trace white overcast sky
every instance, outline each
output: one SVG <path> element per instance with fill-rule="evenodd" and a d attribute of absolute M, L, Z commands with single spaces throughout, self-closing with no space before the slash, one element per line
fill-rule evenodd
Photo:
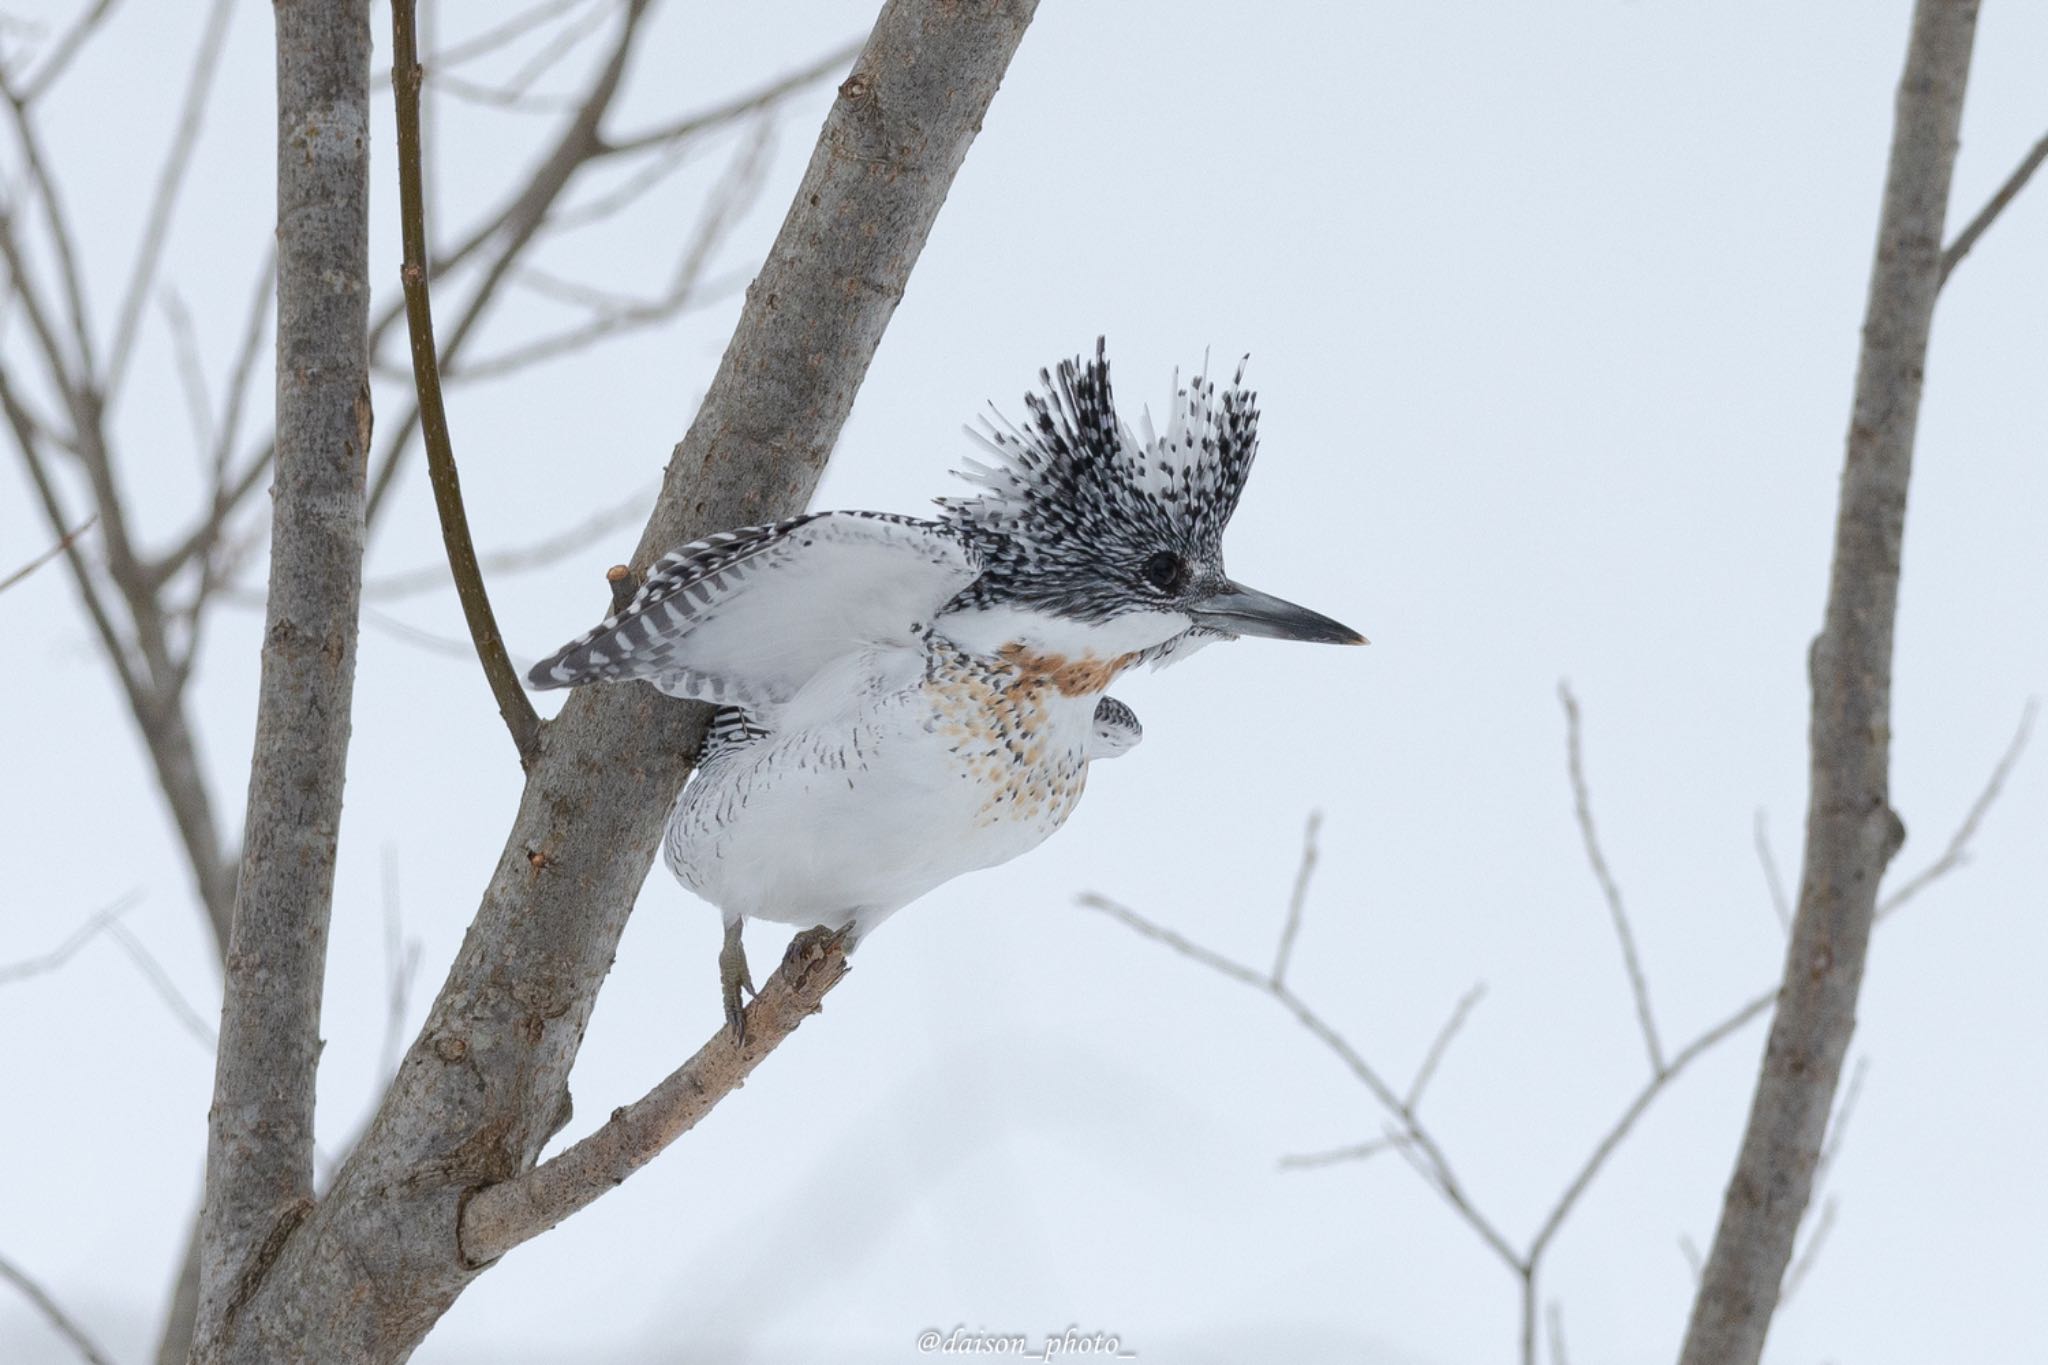
<path fill-rule="evenodd" d="M 422 1362 L 912 1362 L 920 1329 L 1110 1330 L 1151 1363 L 1511 1360 L 1516 1285 L 1399 1159 L 1283 1174 L 1278 1159 L 1379 1134 L 1370 1097 L 1279 1008 L 1073 903 L 1092 888 L 1255 964 L 1270 959 L 1308 812 L 1325 812 L 1324 858 L 1296 955 L 1297 986 L 1380 1067 L 1404 1080 L 1462 991 L 1489 987 L 1424 1106 L 1474 1199 L 1521 1242 L 1644 1075 L 1625 976 L 1572 821 L 1556 683 L 1578 690 L 1597 810 L 1669 1041 L 1684 1040 L 1775 979 L 1783 946 L 1751 840 L 1760 808 L 1791 876 L 1804 801 L 1805 647 L 1818 623 L 1841 448 L 1908 4 L 1595 0 L 1329 5 L 1046 0 L 961 173 L 834 457 L 818 505 L 917 511 L 939 492 L 985 399 L 1013 408 L 1038 368 L 1107 334 L 1125 401 L 1163 400 L 1172 370 L 1247 352 L 1266 407 L 1264 456 L 1227 542 L 1232 574 L 1362 628 L 1366 651 L 1242 641 L 1118 688 L 1145 722 L 1143 747 L 1098 773 L 1070 828 L 1024 861 L 944 887 L 888 924 L 820 1018 L 642 1176 L 480 1278 L 417 1355 Z M 2048 960 L 2048 751 L 2026 758 L 1964 867 L 1877 935 L 1855 1047 L 1868 1079 L 1828 1193 L 1838 1201 L 1826 1250 L 1775 1328 L 1768 1358 L 1786 1365 L 2038 1361 L 2048 1264 L 2042 961 Z M 1939 302 L 1909 516 L 1896 690 L 1894 798 L 1910 829 L 1902 870 L 1934 857 L 2048 675 L 2048 186 L 2035 187 L 1978 246 Z M 56 974 L 0 990 L 0 1243 L 131 1362 L 143 1362 L 198 1193 L 211 1061 L 104 940 Z M 376 1092 L 384 1008 L 386 865 L 423 956 L 413 1027 L 473 912 L 517 796 L 518 770 L 476 667 L 377 627 L 364 630 L 326 1009 L 321 1142 L 340 1148 Z M 217 977 L 151 777 L 60 568 L 0 596 L 9 665 L 0 724 L 0 962 L 47 950 L 99 906 L 139 892 L 127 922 L 210 1015 Z M 739 305 L 735 299 L 524 378 L 455 389 L 451 413 L 473 521 L 485 549 L 530 543 L 651 488 L 712 372 Z M 1752 1025 L 1664 1097 L 1567 1224 L 1544 1269 L 1576 1363 L 1670 1358 L 1694 1283 L 1680 1240 L 1710 1237 L 1762 1042 Z M 202 7 L 123 5 L 45 114 L 106 335 Z M 165 273 L 193 311 L 211 377 L 223 374 L 272 220 L 270 16 L 242 5 Z M 670 1069 L 716 1026 L 716 916 L 656 871 L 624 940 L 573 1082 L 580 1131 Z M 659 10 L 614 127 L 627 131 L 744 89 L 866 30 L 867 3 L 670 4 Z M 2048 125 L 2048 7 L 1989 0 L 1977 44 L 1951 223 L 1967 218 Z M 118 421 L 136 519 L 152 544 L 189 517 L 199 474 L 159 313 Z M 612 226 L 549 247 L 549 270 L 612 289 L 657 292 L 722 151 Z M 444 232 L 494 205 L 555 119 L 442 103 L 437 133 Z M 223 609 L 194 689 L 223 823 L 239 826 L 260 618 Z M 493 584 L 513 649 L 533 658 L 591 622 L 630 527 L 549 568 Z M 779 223 L 829 97 L 823 86 L 781 118 L 766 188 L 719 268 L 748 270 Z M 375 574 L 439 560 L 425 480 L 412 468 L 370 552 Z M 0 572 L 47 542 L 13 456 L 0 462 Z M 380 94 L 374 241 L 380 290 L 397 278 L 389 119 Z M 0 1359 L 70 1359 L 18 1297 L 0 1292 Z M 458 604 L 449 591 L 377 605 L 390 621 L 459 639 Z M 519 294 L 493 322 L 501 345 L 562 316 Z M 489 26 L 501 7 L 442 4 L 443 41 Z M 76 6 L 16 3 L 6 19 L 55 29 Z"/>

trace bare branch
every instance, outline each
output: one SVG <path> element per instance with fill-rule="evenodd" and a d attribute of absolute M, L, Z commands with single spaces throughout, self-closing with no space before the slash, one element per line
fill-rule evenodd
<path fill-rule="evenodd" d="M 2027 746 L 2038 707 L 2038 700 L 2030 699 L 2023 708 L 2021 718 L 2012 738 L 1996 763 L 1985 785 L 1937 858 L 1879 901 L 1875 911 L 1875 921 L 1882 922 L 1930 885 L 1967 862 L 1970 846 L 1983 819 L 2002 793 L 2004 785 Z"/>
<path fill-rule="evenodd" d="M 422 945 L 419 941 L 405 937 L 399 894 L 397 863 L 388 845 L 383 854 L 384 893 L 383 903 L 386 973 L 386 1013 L 384 1033 L 380 1054 L 380 1075 L 387 1077 L 395 1073 L 402 1047 L 412 991 L 420 962 Z"/>
<path fill-rule="evenodd" d="M 510 663 L 478 564 L 463 502 L 440 386 L 426 265 L 419 101 L 421 70 L 417 59 L 415 15 L 412 0 L 394 0 L 394 88 L 397 113 L 401 225 L 404 257 L 401 275 L 406 302 L 419 414 L 431 472 L 431 482 L 452 576 L 482 668 L 515 744 L 523 769 L 531 771 L 540 751 L 541 723 Z"/>
<path fill-rule="evenodd" d="M 1267 994 L 1286 989 L 1274 985 L 1272 978 L 1192 941 L 1172 930 L 1155 923 L 1131 909 L 1091 891 L 1077 896 L 1078 905 L 1102 912 L 1143 936 L 1151 939 L 1227 977 Z M 1398 1100 L 1394 1100 L 1386 1107 L 1398 1111 Z M 1393 1093 L 1389 1088 L 1386 1093 L 1391 1100 Z"/>
<path fill-rule="evenodd" d="M 663 322 L 698 300 L 698 284 L 710 256 L 755 196 L 766 161 L 769 127 L 765 120 L 736 156 L 708 198 L 700 221 L 680 258 L 668 289 L 659 298 L 612 307 L 592 321 L 462 366 L 450 375 L 466 380 L 498 376 L 551 357 L 581 348 L 618 333 Z M 521 275 L 529 280 L 534 272 L 528 270 Z"/>
<path fill-rule="evenodd" d="M 629 0 L 617 37 L 583 101 L 523 189 L 504 208 L 442 262 L 441 271 L 502 233 L 499 249 L 454 324 L 439 344 L 439 364 L 452 370 L 507 274 L 539 231 L 551 207 L 601 144 L 599 129 L 620 87 L 629 55 L 647 11 L 649 0 Z M 367 519 L 375 524 L 420 415 L 415 403 L 394 427 L 369 479 Z M 371 332 L 371 348 L 374 353 L 382 336 L 385 318 Z"/>
<path fill-rule="evenodd" d="M 1779 1297 L 1779 1308 L 1783 1307 L 1793 1299 L 1809 1275 L 1834 1226 L 1839 1202 L 1833 1195 L 1825 1199 L 1804 1247 L 1794 1259 L 1787 1272 L 1783 1288 Z"/>
<path fill-rule="evenodd" d="M 565 24 L 501 85 L 486 85 L 459 77 L 439 68 L 431 76 L 437 87 L 450 94 L 482 103 L 525 111 L 554 110 L 577 107 L 576 97 L 529 93 L 534 82 L 559 63 L 601 26 L 612 6 L 603 4 Z"/>
<path fill-rule="evenodd" d="M 1677 1244 L 1681 1254 L 1686 1261 L 1695 1285 L 1704 1274 L 1704 1258 L 1696 1242 L 1688 1234 L 1680 1233 L 1677 1239 Z"/>
<path fill-rule="evenodd" d="M 1441 1147 L 1381 1075 L 1350 1042 L 1282 982 L 1190 940 L 1097 893 L 1085 893 L 1077 898 L 1078 904 L 1107 914 L 1136 932 L 1275 1000 L 1341 1061 L 1352 1074 L 1397 1121 L 1400 1140 L 1393 1144 L 1488 1246 L 1517 1274 L 1523 1273 L 1526 1262 L 1466 1195 Z"/>
<path fill-rule="evenodd" d="M 1283 1156 L 1278 1164 L 1282 1170 L 1314 1169 L 1337 1164 L 1369 1159 L 1396 1146 L 1400 1140 L 1399 1135 L 1389 1135 L 1339 1148 L 1313 1153 Z"/>
<path fill-rule="evenodd" d="M 53 378 L 72 405 L 74 420 L 84 425 L 83 399 L 95 388 L 95 361 L 89 308 L 85 300 L 83 278 L 76 259 L 76 238 L 71 229 L 54 176 L 49 171 L 27 103 L 0 66 L 0 95 L 8 104 L 29 175 L 40 196 L 70 320 L 77 370 L 67 381 L 63 348 L 54 342 L 54 334 L 45 323 L 36 323 L 34 302 L 19 260 L 10 247 L 8 262 L 17 275 L 17 285 L 48 354 Z"/>
<path fill-rule="evenodd" d="M 125 925 L 117 922 L 108 925 L 108 935 L 127 955 L 182 1028 L 211 1053 L 217 1045 L 218 1037 L 216 1030 L 186 998 L 166 969 L 136 934 Z"/>
<path fill-rule="evenodd" d="M 1869 1066 L 1868 1057 L 1858 1058 L 1829 1127 L 1828 1135 L 1816 1163 L 1815 1180 L 1816 1187 L 1823 1183 L 1840 1151 L 1862 1092 Z"/>
<path fill-rule="evenodd" d="M 54 558 L 70 550 L 79 537 L 97 521 L 97 515 L 90 516 L 76 527 L 62 535 L 52 546 L 0 580 L 0 592 L 4 592 L 27 578 Z"/>
<path fill-rule="evenodd" d="M 1575 813 L 1589 862 L 1606 901 L 1625 966 L 1653 1076 L 1665 1070 L 1665 1063 L 1654 1020 L 1647 980 L 1641 964 L 1621 892 L 1604 858 L 1595 827 L 1588 788 L 1583 769 L 1580 707 L 1567 682 L 1559 682 L 1558 695 L 1566 715 L 1568 770 L 1574 801 Z"/>
<path fill-rule="evenodd" d="M 211 450 L 214 442 L 213 420 L 194 324 L 189 310 L 175 289 L 167 288 L 159 301 L 171 336 L 176 368 L 185 399 L 195 449 L 203 455 Z"/>
<path fill-rule="evenodd" d="M 1905 834 L 1889 794 L 1892 663 L 1906 505 L 1932 316 L 1940 286 L 1943 234 L 1978 15 L 1978 0 L 1917 0 L 1900 83 L 1845 452 L 1823 626 L 1810 651 L 1809 798 L 1801 887 L 1776 1010 L 1746 1127 L 1682 1348 L 1680 1365 L 1757 1365 L 1812 1191 L 1813 1163 L 1821 1146 L 1854 1027 L 1878 887 Z"/>
<path fill-rule="evenodd" d="M 769 108 L 831 76 L 844 72 L 862 48 L 857 40 L 834 49 L 812 63 L 781 78 L 767 86 L 717 106 L 638 134 L 606 141 L 600 150 L 602 155 L 622 155 L 669 144 L 745 118 Z"/>
<path fill-rule="evenodd" d="M 168 239 L 171 215 L 199 137 L 204 111 L 234 8 L 233 0 L 214 0 L 189 74 L 181 112 L 155 186 L 140 245 L 118 313 L 102 391 L 107 395 L 118 393 L 138 333 L 143 307 Z"/>
<path fill-rule="evenodd" d="M 230 372 L 211 462 L 217 506 L 221 499 L 221 491 L 227 487 L 226 470 L 237 440 L 251 380 L 262 356 L 262 345 L 271 317 L 271 302 L 275 286 L 275 249 L 273 244 L 265 253 L 251 297 L 242 334 Z"/>
<path fill-rule="evenodd" d="M 141 731 L 187 855 L 217 946 L 226 945 L 233 905 L 235 874 L 222 860 L 210 795 L 202 779 L 191 731 L 178 712 L 174 688 L 168 697 L 143 681 L 131 656 L 130 645 L 117 630 L 79 545 L 73 542 L 63 550 L 82 602 Z M 5 367 L 0 367 L 0 402 L 49 524 L 59 534 L 74 523 L 65 511 L 42 458 L 33 424 L 14 395 Z M 153 612 L 154 603 L 145 596 L 130 600 Z"/>
<path fill-rule="evenodd" d="M 1558 1301 L 1552 1300 L 1547 1306 L 1546 1315 L 1550 1353 L 1552 1365 L 1569 1365 L 1563 1322 L 1562 1306 Z"/>
<path fill-rule="evenodd" d="M 5 367 L 0 365 L 0 409 L 4 409 L 16 445 L 44 511 L 46 522 L 60 538 L 59 543 L 86 611 L 131 706 L 140 716 L 149 696 L 136 671 L 128 647 L 107 610 L 91 570 L 70 529 L 78 523 L 65 510 L 43 460 L 34 423 L 16 397 Z M 5 228 L 0 228 L 0 241 L 6 241 Z"/>
<path fill-rule="evenodd" d="M 0 1277 L 15 1286 L 55 1330 L 67 1339 L 88 1365 L 112 1365 L 111 1358 L 84 1330 L 34 1279 L 4 1255 L 0 1255 Z"/>
<path fill-rule="evenodd" d="M 1782 930 L 1790 934 L 1792 910 L 1770 839 L 1766 812 L 1760 808 L 1756 811 L 1753 822 L 1753 841 L 1764 876 L 1774 912 Z"/>
<path fill-rule="evenodd" d="M 41 975 L 60 969 L 97 935 L 114 927 L 120 917 L 140 902 L 140 892 L 131 892 L 109 905 L 95 912 L 55 947 L 41 954 L 7 963 L 0 963 L 0 986 Z"/>
<path fill-rule="evenodd" d="M 1424 1093 L 1452 1042 L 1487 991 L 1482 981 L 1475 984 L 1461 997 L 1433 1040 L 1404 1098 L 1404 1108 L 1411 1113 L 1418 1108 Z"/>
<path fill-rule="evenodd" d="M 1664 1090 L 1694 1062 L 1756 1018 L 1767 1012 L 1779 996 L 1775 990 L 1760 994 L 1698 1036 L 1672 1056 L 1667 1066 L 1642 1087 L 1599 1141 L 1546 1216 L 1530 1244 L 1529 1261 L 1538 1260 L 1564 1224 L 1575 1205 L 1634 1126 Z"/>
<path fill-rule="evenodd" d="M 781 964 L 746 1009 L 745 1043 L 738 1043 L 724 1026 L 688 1061 L 637 1102 L 614 1110 L 605 1126 L 518 1178 L 484 1189 L 464 1206 L 460 1231 L 462 1255 L 474 1265 L 487 1263 L 595 1201 L 648 1163 L 744 1081 L 754 1068 L 810 1015 L 820 1012 L 823 998 L 847 973 L 844 936 L 810 930 L 794 938 Z"/>
<path fill-rule="evenodd" d="M 568 529 L 526 546 L 479 554 L 479 569 L 496 576 L 546 568 L 589 548 L 603 538 L 644 518 L 655 492 L 650 487 L 593 514 Z M 365 584 L 366 600 L 393 600 L 450 587 L 449 569 L 445 561 L 436 564 L 368 579 Z"/>
<path fill-rule="evenodd" d="M 235 1316 L 286 1236 L 312 1205 L 315 1085 L 322 990 L 351 718 L 364 543 L 363 478 L 372 426 L 367 361 L 370 0 L 337 0 L 325 5 L 285 4 L 276 10 L 278 259 L 277 472 L 269 588 L 243 846 L 224 985 L 202 1217 L 197 1360 L 213 1360 L 233 1347 Z"/>
<path fill-rule="evenodd" d="M 514 14 L 495 27 L 429 54 L 428 64 L 437 69 L 444 70 L 497 50 L 550 20 L 589 2 L 589 0 L 540 0 L 540 2 Z"/>
<path fill-rule="evenodd" d="M 1951 273 L 2003 211 L 2018 195 L 2048 155 L 2048 133 L 2033 146 L 1988 201 L 1941 254 L 1936 288 L 1945 284 Z"/>
<path fill-rule="evenodd" d="M 1322 817 L 1318 810 L 1308 816 L 1303 838 L 1303 847 L 1270 978 L 1271 983 L 1276 989 L 1283 984 L 1304 911 L 1307 895 L 1318 858 L 1318 838 Z"/>
<path fill-rule="evenodd" d="M 61 74 L 86 41 L 105 19 L 113 8 L 117 0 L 97 0 L 56 42 L 42 66 L 23 84 L 21 98 L 26 103 L 31 103 L 43 94 Z"/>

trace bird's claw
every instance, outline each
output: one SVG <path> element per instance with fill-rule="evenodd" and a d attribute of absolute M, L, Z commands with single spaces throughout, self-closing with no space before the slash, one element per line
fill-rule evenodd
<path fill-rule="evenodd" d="M 746 1040 L 746 1024 L 741 993 L 757 997 L 758 992 L 752 982 L 741 935 L 742 922 L 737 920 L 727 925 L 719 959 L 721 989 L 726 1022 L 735 1044 L 743 1044 Z"/>

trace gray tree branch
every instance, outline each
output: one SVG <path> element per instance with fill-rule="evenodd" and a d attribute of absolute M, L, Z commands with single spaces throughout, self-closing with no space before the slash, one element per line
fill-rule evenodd
<path fill-rule="evenodd" d="M 112 1360 L 82 1327 L 38 1282 L 5 1256 L 0 1256 L 0 1279 L 12 1284 L 89 1365 L 112 1365 Z"/>
<path fill-rule="evenodd" d="M 1891 669 L 1906 500 L 1932 313 L 1940 285 L 1943 230 L 1978 11 L 1976 0 L 1918 0 L 1901 80 L 1845 459 L 1824 625 L 1811 653 L 1810 792 L 1801 885 L 1781 991 L 1748 1121 L 1686 1334 L 1681 1365 L 1754 1365 L 1761 1355 L 1803 1214 L 1850 1039 L 1881 876 L 1904 836 L 1888 794 Z"/>
<path fill-rule="evenodd" d="M 613 1190 L 691 1128 L 722 1099 L 743 1084 L 754 1068 L 810 1015 L 819 1012 L 824 995 L 847 973 L 842 939 L 816 932 L 794 938 L 784 960 L 746 1009 L 746 1041 L 736 1044 L 731 1029 L 721 1026 L 708 1043 L 640 1100 L 614 1110 L 603 1127 L 519 1177 L 481 1190 L 463 1209 L 459 1232 L 462 1254 L 474 1265 L 493 1261 L 515 1246 L 543 1232 Z"/>
<path fill-rule="evenodd" d="M 367 368 L 370 0 L 282 0 L 276 7 L 278 216 L 277 445 L 270 582 L 240 875 L 228 951 L 201 1226 L 197 1361 L 226 1358 L 234 1352 L 236 1313 L 283 1235 L 309 1209 L 313 1190 L 314 1100 L 325 955 L 349 739 L 364 542 L 363 496 L 371 423 Z"/>
<path fill-rule="evenodd" d="M 394 76 L 403 253 L 401 276 L 408 322 L 419 419 L 429 461 L 431 482 L 450 570 L 474 645 L 500 713 L 513 738 L 523 770 L 530 771 L 540 752 L 541 723 L 510 661 L 483 580 L 469 526 L 442 396 L 428 281 L 420 109 L 421 68 L 418 61 L 413 0 L 392 0 L 394 35 Z"/>

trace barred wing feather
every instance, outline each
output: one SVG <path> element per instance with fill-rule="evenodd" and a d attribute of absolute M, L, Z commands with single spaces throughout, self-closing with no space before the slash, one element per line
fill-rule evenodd
<path fill-rule="evenodd" d="M 567 687 L 602 680 L 647 679 L 672 695 L 752 709 L 784 704 L 827 664 L 860 648 L 913 645 L 917 632 L 980 573 L 980 564 L 959 534 L 940 523 L 882 513 L 824 512 L 713 535 L 663 557 L 628 606 L 533 668 L 527 676 L 535 688 Z"/>

